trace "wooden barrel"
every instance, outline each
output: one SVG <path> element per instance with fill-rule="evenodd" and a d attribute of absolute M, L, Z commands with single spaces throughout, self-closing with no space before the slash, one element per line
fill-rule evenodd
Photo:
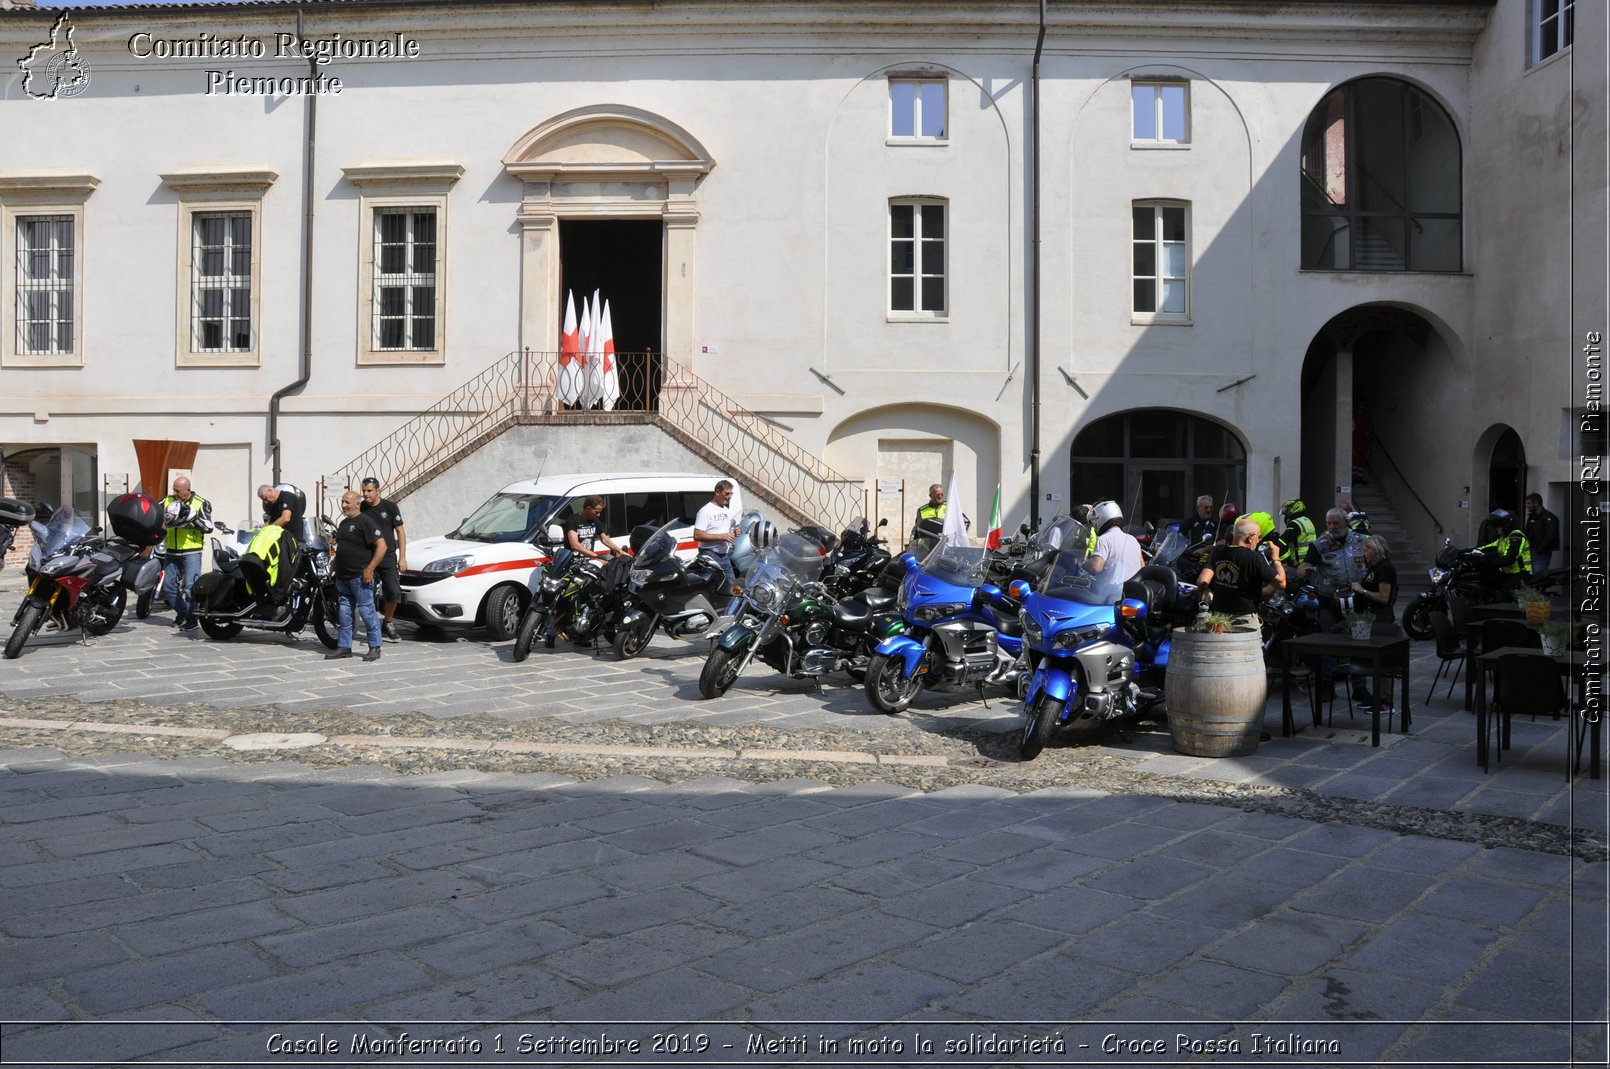
<path fill-rule="evenodd" d="M 1253 630 L 1206 634 L 1177 629 L 1173 633 L 1165 682 L 1165 701 L 1174 748 L 1182 754 L 1206 757 L 1246 756 L 1256 751 L 1262 730 L 1268 688 L 1260 633 Z"/>

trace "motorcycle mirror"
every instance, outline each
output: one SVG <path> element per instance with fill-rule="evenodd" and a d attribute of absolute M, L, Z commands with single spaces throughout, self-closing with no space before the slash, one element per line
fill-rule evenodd
<path fill-rule="evenodd" d="M 1000 603 L 1004 598 L 1002 590 L 997 586 L 993 584 L 986 583 L 981 585 L 978 589 L 979 595 L 988 602 L 994 604 Z"/>
<path fill-rule="evenodd" d="M 916 556 L 911 553 L 906 553 L 901 555 L 899 559 L 904 571 L 908 573 L 917 570 L 919 563 Z"/>
<path fill-rule="evenodd" d="M 553 544 L 563 544 L 565 540 L 563 529 L 561 525 L 555 524 L 549 524 L 545 532 L 545 537 L 547 541 Z"/>
<path fill-rule="evenodd" d="M 1031 586 L 1026 580 L 1018 579 L 1010 583 L 1007 588 L 1007 592 L 1015 599 L 1020 601 L 1031 593 Z"/>
<path fill-rule="evenodd" d="M 883 527 L 888 526 L 888 520 L 886 516 L 879 521 L 877 525 L 879 528 Z"/>

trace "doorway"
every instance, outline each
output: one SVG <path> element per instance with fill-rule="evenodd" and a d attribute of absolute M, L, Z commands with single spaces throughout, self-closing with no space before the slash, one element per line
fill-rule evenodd
<path fill-rule="evenodd" d="M 662 351 L 662 275 L 663 223 L 656 220 L 560 220 L 561 316 L 567 296 L 573 293 L 579 317 L 583 300 L 591 301 L 595 292 L 610 310 L 613 342 L 618 361 L 621 395 L 615 409 L 645 411 L 654 409 L 660 386 L 659 358 Z"/>
<path fill-rule="evenodd" d="M 1519 435 L 1512 427 L 1505 430 L 1494 445 L 1489 466 L 1488 511 L 1503 508 L 1516 517 L 1523 515 L 1521 506 L 1525 492 L 1525 477 L 1526 465 L 1525 450 Z"/>

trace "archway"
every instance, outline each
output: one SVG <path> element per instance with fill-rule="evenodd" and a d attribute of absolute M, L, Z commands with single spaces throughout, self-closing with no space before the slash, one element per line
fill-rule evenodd
<path fill-rule="evenodd" d="M 933 482 L 948 487 L 953 473 L 958 483 L 957 501 L 950 502 L 972 520 L 970 531 L 976 537 L 986 532 L 995 486 L 1002 481 L 1000 427 L 978 413 L 948 406 L 928 404 L 891 405 L 861 413 L 840 423 L 829 435 L 823 460 L 840 471 L 872 472 L 868 517 L 873 523 L 887 518 L 891 543 L 903 540 L 914 522 L 916 509 L 926 501 L 928 488 Z M 1003 519 L 1009 527 L 1026 509 L 1026 503 L 1003 501 Z"/>
<path fill-rule="evenodd" d="M 1235 432 L 1215 421 L 1187 412 L 1163 409 L 1125 411 L 1096 421 L 1076 434 L 1070 449 L 1070 503 L 1090 503 L 1109 499 L 1118 501 L 1131 524 L 1149 520 L 1161 524 L 1190 517 L 1195 497 L 1208 495 L 1221 504 L 1227 501 L 1245 504 L 1246 448 Z"/>
<path fill-rule="evenodd" d="M 1516 516 L 1522 515 L 1522 504 L 1526 491 L 1526 455 L 1523 443 L 1518 433 L 1512 427 L 1505 427 L 1492 446 L 1487 465 L 1488 478 L 1487 497 L 1487 511 L 1503 508 Z"/>

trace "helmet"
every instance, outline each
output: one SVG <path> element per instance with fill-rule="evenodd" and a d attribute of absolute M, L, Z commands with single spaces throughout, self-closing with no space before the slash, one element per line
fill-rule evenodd
<path fill-rule="evenodd" d="M 1370 522 L 1366 513 L 1362 511 L 1353 511 L 1348 514 L 1347 523 L 1350 530 L 1361 535 L 1366 535 L 1370 533 Z"/>
<path fill-rule="evenodd" d="M 775 525 L 770 520 L 762 520 L 752 526 L 750 538 L 757 550 L 765 550 L 774 545 L 777 539 L 777 531 Z"/>
<path fill-rule="evenodd" d="M 1489 516 L 1489 520 L 1507 530 L 1513 527 L 1513 518 L 1507 509 L 1499 508 L 1492 511 Z"/>
<path fill-rule="evenodd" d="M 1238 506 L 1233 503 L 1227 503 L 1220 508 L 1219 519 L 1219 524 L 1222 525 L 1234 523 L 1240 515 L 1240 510 Z"/>
<path fill-rule="evenodd" d="M 1090 522 L 1099 534 L 1115 523 L 1121 523 L 1124 519 L 1121 508 L 1116 501 L 1109 500 L 1096 503 L 1091 509 L 1090 516 Z"/>
<path fill-rule="evenodd" d="M 1275 530 L 1276 525 L 1272 516 L 1266 512 L 1253 512 L 1241 517 L 1241 522 L 1250 521 L 1257 523 L 1261 538 L 1267 538 Z"/>
<path fill-rule="evenodd" d="M 1307 511 L 1305 503 L 1299 498 L 1292 498 L 1284 502 L 1281 507 L 1281 511 L 1283 515 L 1289 518 L 1296 518 L 1306 515 Z"/>

